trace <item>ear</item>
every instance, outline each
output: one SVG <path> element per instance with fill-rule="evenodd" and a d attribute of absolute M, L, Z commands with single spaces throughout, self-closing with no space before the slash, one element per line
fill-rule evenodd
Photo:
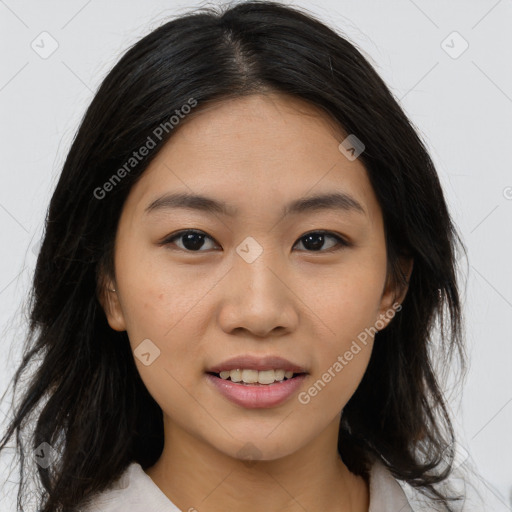
<path fill-rule="evenodd" d="M 98 281 L 98 289 L 97 291 L 98 299 L 105 313 L 108 323 L 113 330 L 120 331 L 126 331 L 126 323 L 120 302 L 117 288 L 113 279 L 101 276 Z"/>
<path fill-rule="evenodd" d="M 394 279 L 389 271 L 385 286 L 381 297 L 381 301 L 378 313 L 379 326 L 384 322 L 384 327 L 378 329 L 381 330 L 387 326 L 393 318 L 398 306 L 401 305 L 407 293 L 413 268 L 413 259 L 406 257 L 399 257 L 399 269 L 400 277 L 398 280 Z"/>

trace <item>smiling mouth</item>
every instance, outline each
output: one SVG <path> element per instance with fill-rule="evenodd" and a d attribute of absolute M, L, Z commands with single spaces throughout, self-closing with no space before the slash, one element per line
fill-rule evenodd
<path fill-rule="evenodd" d="M 292 397 L 303 385 L 309 374 L 305 372 L 288 370 L 281 369 L 277 370 L 231 369 L 219 372 L 209 371 L 205 372 L 206 382 L 210 385 L 225 398 L 236 405 L 248 409 L 272 408 L 282 405 Z"/>
<path fill-rule="evenodd" d="M 208 372 L 206 373 L 222 380 L 246 386 L 269 386 L 287 381 L 306 374 L 305 372 L 297 372 L 278 370 L 265 370 L 263 371 L 240 369 L 225 371 L 219 373 L 215 372 Z"/>

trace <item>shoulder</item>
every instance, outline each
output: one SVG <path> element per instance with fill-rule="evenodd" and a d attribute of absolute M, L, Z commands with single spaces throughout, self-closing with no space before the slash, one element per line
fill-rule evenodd
<path fill-rule="evenodd" d="M 386 512 L 390 506 L 399 508 L 392 508 L 403 512 L 447 512 L 446 508 L 407 482 L 402 480 L 395 479 L 388 468 L 380 461 L 375 461 L 371 467 L 370 476 L 370 505 L 369 512 Z M 483 510 L 495 512 L 502 509 L 494 493 L 489 494 L 489 484 L 484 485 L 483 478 L 475 472 L 474 468 L 466 465 L 454 469 L 447 479 L 433 486 L 445 496 L 452 497 L 460 496 L 459 500 L 449 502 L 452 512 L 482 512 Z"/>
<path fill-rule="evenodd" d="M 129 465 L 119 479 L 103 492 L 95 495 L 79 512 L 146 512 L 149 510 L 152 512 L 181 512 L 170 501 L 146 473 L 139 464 L 134 462 Z"/>
<path fill-rule="evenodd" d="M 385 512 L 389 510 L 394 510 L 406 512 L 410 509 L 408 497 L 399 483 L 383 463 L 377 460 L 371 466 L 369 477 L 369 487 L 370 499 L 369 512 Z"/>

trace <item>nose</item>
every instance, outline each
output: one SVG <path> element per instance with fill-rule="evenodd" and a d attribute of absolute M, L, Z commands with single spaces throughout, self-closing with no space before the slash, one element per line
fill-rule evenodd
<path fill-rule="evenodd" d="M 256 260 L 249 263 L 237 255 L 234 259 L 234 264 L 223 283 L 222 300 L 218 319 L 221 327 L 227 334 L 233 334 L 239 331 L 249 333 L 255 337 L 269 337 L 274 330 L 276 335 L 282 335 L 291 332 L 296 329 L 298 322 L 297 302 L 300 302 L 293 288 L 290 274 L 283 263 L 278 264 L 276 256 L 272 257 L 271 251 L 264 251 Z"/>

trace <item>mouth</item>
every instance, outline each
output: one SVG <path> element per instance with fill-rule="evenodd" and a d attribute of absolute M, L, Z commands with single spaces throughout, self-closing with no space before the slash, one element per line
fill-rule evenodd
<path fill-rule="evenodd" d="M 274 370 L 263 370 L 261 371 L 249 369 L 235 369 L 219 372 L 206 372 L 207 374 L 222 380 L 245 386 L 271 386 L 303 376 L 308 374 L 305 372 L 300 372 L 286 371 L 282 369 Z"/>
<path fill-rule="evenodd" d="M 215 392 L 233 404 L 246 409 L 259 409 L 276 407 L 285 403 L 300 389 L 309 374 L 305 372 L 301 372 L 266 370 L 260 371 L 235 369 L 228 371 L 216 372 L 210 371 L 205 373 L 206 382 Z"/>
<path fill-rule="evenodd" d="M 268 355 L 243 354 L 209 367 L 205 369 L 205 377 L 208 385 L 226 399 L 239 406 L 250 409 L 275 407 L 282 404 L 288 400 L 297 392 L 309 375 L 307 368 L 278 355 Z"/>

